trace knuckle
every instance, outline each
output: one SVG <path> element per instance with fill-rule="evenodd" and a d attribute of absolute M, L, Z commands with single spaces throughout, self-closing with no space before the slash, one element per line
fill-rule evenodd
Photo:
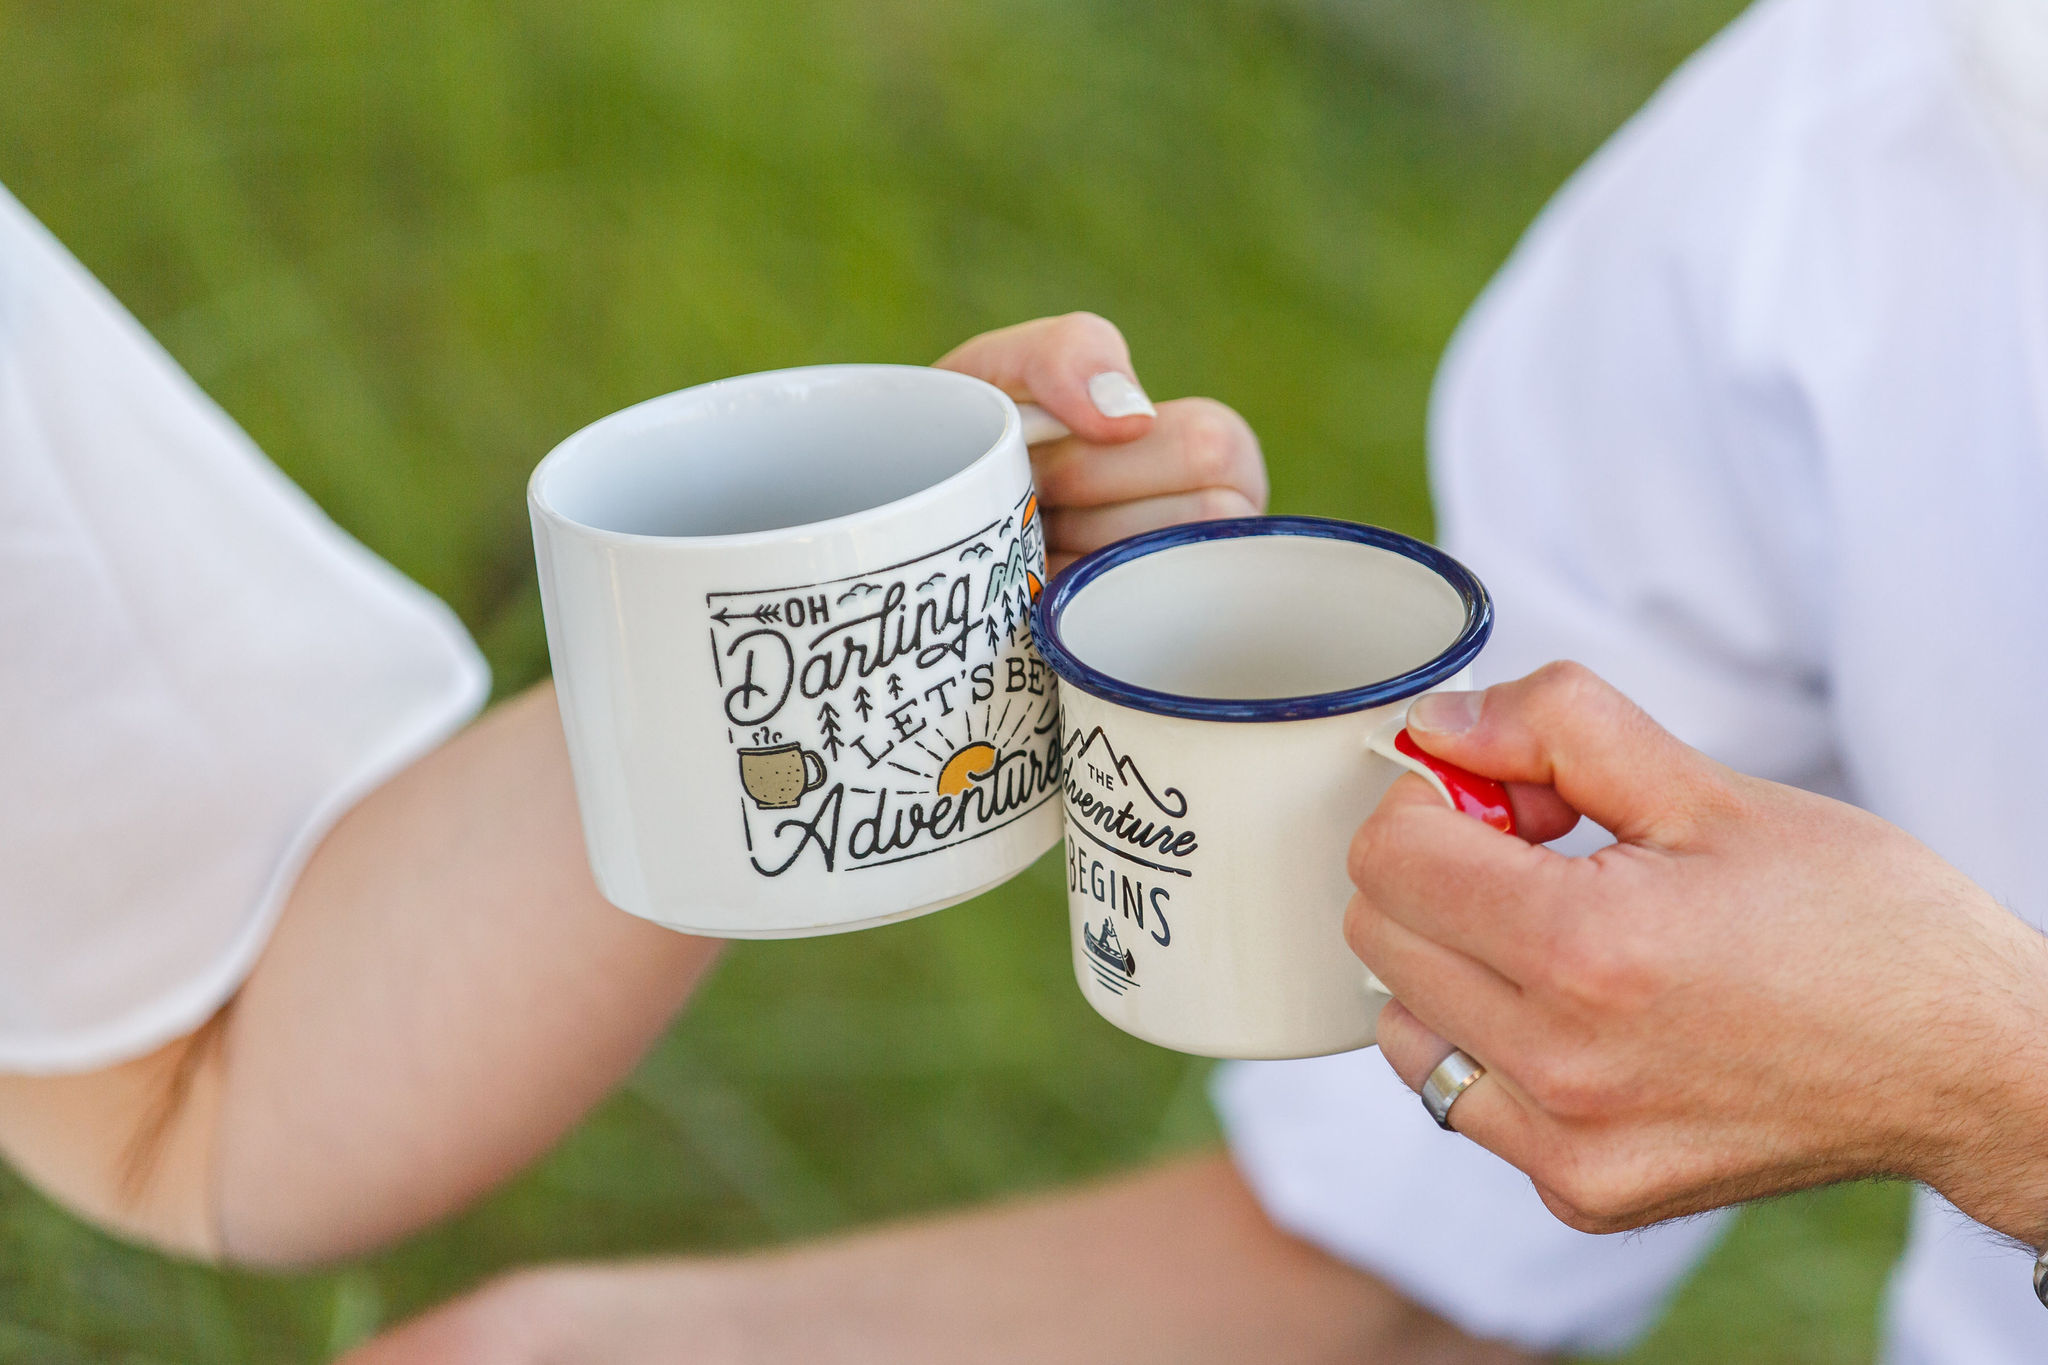
<path fill-rule="evenodd" d="M 1610 925 L 1581 927 L 1560 939 L 1551 959 L 1545 984 L 1556 994 L 1602 1016 L 1636 1015 L 1666 990 L 1670 978 L 1655 952 L 1636 933 Z"/>
<path fill-rule="evenodd" d="M 1624 1230 L 1621 1226 L 1616 1225 L 1584 1209 L 1560 1195 L 1553 1193 L 1545 1199 L 1545 1203 L 1558 1220 L 1574 1230 L 1586 1234 L 1603 1235 Z"/>
<path fill-rule="evenodd" d="M 1121 349 L 1124 343 L 1120 330 L 1105 318 L 1091 311 L 1079 310 L 1060 315 L 1051 320 L 1054 341 L 1062 348 L 1101 347 L 1107 344 Z"/>
<path fill-rule="evenodd" d="M 1343 931 L 1346 942 L 1354 954 L 1362 959 L 1366 958 L 1372 946 L 1372 925 L 1376 913 L 1368 900 L 1362 895 L 1354 894 L 1347 905 L 1343 926 Z"/>
<path fill-rule="evenodd" d="M 1175 405 L 1178 443 L 1189 475 L 1198 486 L 1211 485 L 1227 488 L 1236 482 L 1257 445 L 1248 425 L 1232 408 L 1211 398 L 1182 399 Z"/>
<path fill-rule="evenodd" d="M 1559 1161 L 1541 1180 L 1544 1190 L 1562 1206 L 1553 1208 L 1564 1221 L 1579 1231 L 1591 1233 L 1606 1233 L 1623 1230 L 1633 1225 L 1634 1196 L 1629 1184 L 1604 1163 L 1582 1159 Z"/>
<path fill-rule="evenodd" d="M 1347 853 L 1347 869 L 1351 882 L 1362 892 L 1369 893 L 1377 882 L 1390 851 L 1385 820 L 1377 815 L 1366 820 L 1355 833 Z"/>
<path fill-rule="evenodd" d="M 1591 669 L 1575 660 L 1557 660 L 1545 665 L 1531 675 L 1534 698 L 1539 705 L 1558 710 L 1575 709 L 1596 693 L 1604 690 L 1604 684 Z"/>
<path fill-rule="evenodd" d="M 1558 1118 L 1570 1120 L 1596 1119 L 1606 1113 L 1614 1097 L 1614 1087 L 1599 1067 L 1577 1051 L 1552 1048 L 1526 1057 L 1514 1074 L 1530 1098 L 1547 1113 Z"/>
<path fill-rule="evenodd" d="M 1253 510 L 1247 499 L 1234 488 L 1204 487 L 1194 494 L 1194 519 L 1203 521 L 1225 519 L 1249 515 Z"/>

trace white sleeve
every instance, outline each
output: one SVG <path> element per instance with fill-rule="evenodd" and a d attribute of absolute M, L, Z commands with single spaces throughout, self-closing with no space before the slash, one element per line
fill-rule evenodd
<path fill-rule="evenodd" d="M 1681 738 L 1744 771 L 1792 782 L 1824 781 L 1835 764 L 1827 713 L 1826 498 L 1820 457 L 1796 399 L 1744 374 L 1727 309 L 1745 290 L 1739 268 L 1673 239 L 1652 201 L 1601 194 L 1607 177 L 1596 177 L 1548 214 L 1455 341 L 1441 372 L 1433 411 L 1432 474 L 1444 545 L 1478 573 L 1495 599 L 1497 631 L 1477 667 L 1483 684 L 1517 677 L 1553 659 L 1577 659 L 1616 685 Z M 1736 224 L 1692 224 L 1687 231 L 1740 234 Z"/>
<path fill-rule="evenodd" d="M 329 522 L 20 205 L 0 190 L 0 1071 L 53 1072 L 91 1069 L 145 1052 L 203 1022 L 247 975 L 303 859 L 332 822 L 363 794 L 460 726 L 480 706 L 489 684 L 483 663 L 452 613 Z"/>
<path fill-rule="evenodd" d="M 1825 782 L 1833 764 L 1826 681 L 1825 488 L 1800 403 L 1744 369 L 1744 317 L 1769 269 L 1774 135 L 1782 91 L 1776 39 L 1797 6 L 1779 3 L 1754 11 L 1683 74 L 1548 209 L 1461 331 L 1440 374 L 1431 430 L 1434 485 L 1448 549 L 1473 567 L 1496 598 L 1497 632 L 1478 665 L 1483 683 L 1518 676 L 1556 657 L 1586 662 L 1681 736 L 1740 768 L 1785 780 Z M 1474 1144 L 1440 1133 L 1375 1052 L 1303 1062 L 1234 1064 L 1221 1070 L 1213 1093 L 1240 1169 L 1278 1225 L 1379 1276 L 1468 1330 L 1546 1352 L 1619 1350 L 1648 1328 L 1668 1295 L 1725 1224 L 1719 1215 L 1610 1238 L 1577 1234 L 1548 1215 L 1525 1178 Z"/>

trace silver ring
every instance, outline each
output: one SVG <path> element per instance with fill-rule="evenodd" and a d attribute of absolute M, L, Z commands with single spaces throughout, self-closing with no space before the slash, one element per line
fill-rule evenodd
<path fill-rule="evenodd" d="M 1457 1099 L 1474 1083 L 1486 1074 L 1485 1068 L 1462 1051 L 1455 1049 L 1429 1074 L 1420 1091 L 1422 1102 L 1438 1126 L 1447 1131 L 1455 1131 L 1450 1121 L 1450 1111 Z"/>

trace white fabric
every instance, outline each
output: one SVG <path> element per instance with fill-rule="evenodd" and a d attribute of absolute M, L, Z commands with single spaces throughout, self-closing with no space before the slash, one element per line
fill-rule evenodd
<path fill-rule="evenodd" d="M 300 862 L 334 819 L 366 791 L 457 727 L 482 703 L 488 674 L 452 614 L 326 520 L 16 201 L 0 190 L 0 1071 L 85 1070 L 141 1053 L 201 1023 L 237 986 L 253 963 Z"/>
<path fill-rule="evenodd" d="M 2034 924 L 2048 923 L 2048 860 L 2039 837 L 2038 774 L 2048 770 L 2048 532 L 2048 245 L 2028 86 L 2048 79 L 2009 60 L 2041 36 L 2040 5 L 1999 0 L 1764 0 L 1690 63 L 1549 207 L 1460 334 L 1440 377 L 1431 435 L 1446 541 L 1495 591 L 1500 629 L 1480 668 L 1493 681 L 1561 656 L 1590 663 L 1684 737 L 1752 773 L 1833 787 L 1917 834 Z M 1395 1282 L 1472 1329 L 1540 1348 L 1612 1349 L 1648 1326 L 1661 1295 L 1714 1235 L 1705 1221 L 1610 1240 L 1574 1235 L 1471 1144 L 1426 1130 L 1415 1097 L 1375 1076 L 1372 1053 L 1326 1062 L 1228 1068 L 1215 1093 L 1241 1167 L 1282 1225 Z M 2018 1254 L 1923 1195 L 1887 1314 L 1894 1359 L 1914 1365 L 1989 1365 L 2042 1358 L 2048 1325 Z"/>

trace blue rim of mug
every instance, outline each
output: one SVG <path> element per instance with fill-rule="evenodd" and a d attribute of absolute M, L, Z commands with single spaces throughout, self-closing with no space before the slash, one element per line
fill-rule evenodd
<path fill-rule="evenodd" d="M 1415 696 L 1451 678 L 1471 663 L 1489 639 L 1493 624 L 1491 599 L 1480 580 L 1466 566 L 1434 546 L 1392 530 L 1329 518 L 1273 515 L 1185 524 L 1142 533 L 1094 551 L 1067 568 L 1046 588 L 1035 611 L 1033 627 L 1038 650 L 1062 683 L 1112 703 L 1152 713 L 1195 720 L 1257 722 L 1315 719 L 1357 712 Z M 1068 649 L 1059 631 L 1063 612 L 1091 583 L 1114 569 L 1159 551 L 1212 541 L 1281 535 L 1302 536 L 1344 541 L 1396 553 L 1433 571 L 1458 594 L 1467 614 L 1464 627 L 1448 648 L 1418 667 L 1394 677 L 1343 690 L 1298 697 L 1235 699 L 1192 696 L 1141 687 L 1114 677 L 1080 660 Z"/>

